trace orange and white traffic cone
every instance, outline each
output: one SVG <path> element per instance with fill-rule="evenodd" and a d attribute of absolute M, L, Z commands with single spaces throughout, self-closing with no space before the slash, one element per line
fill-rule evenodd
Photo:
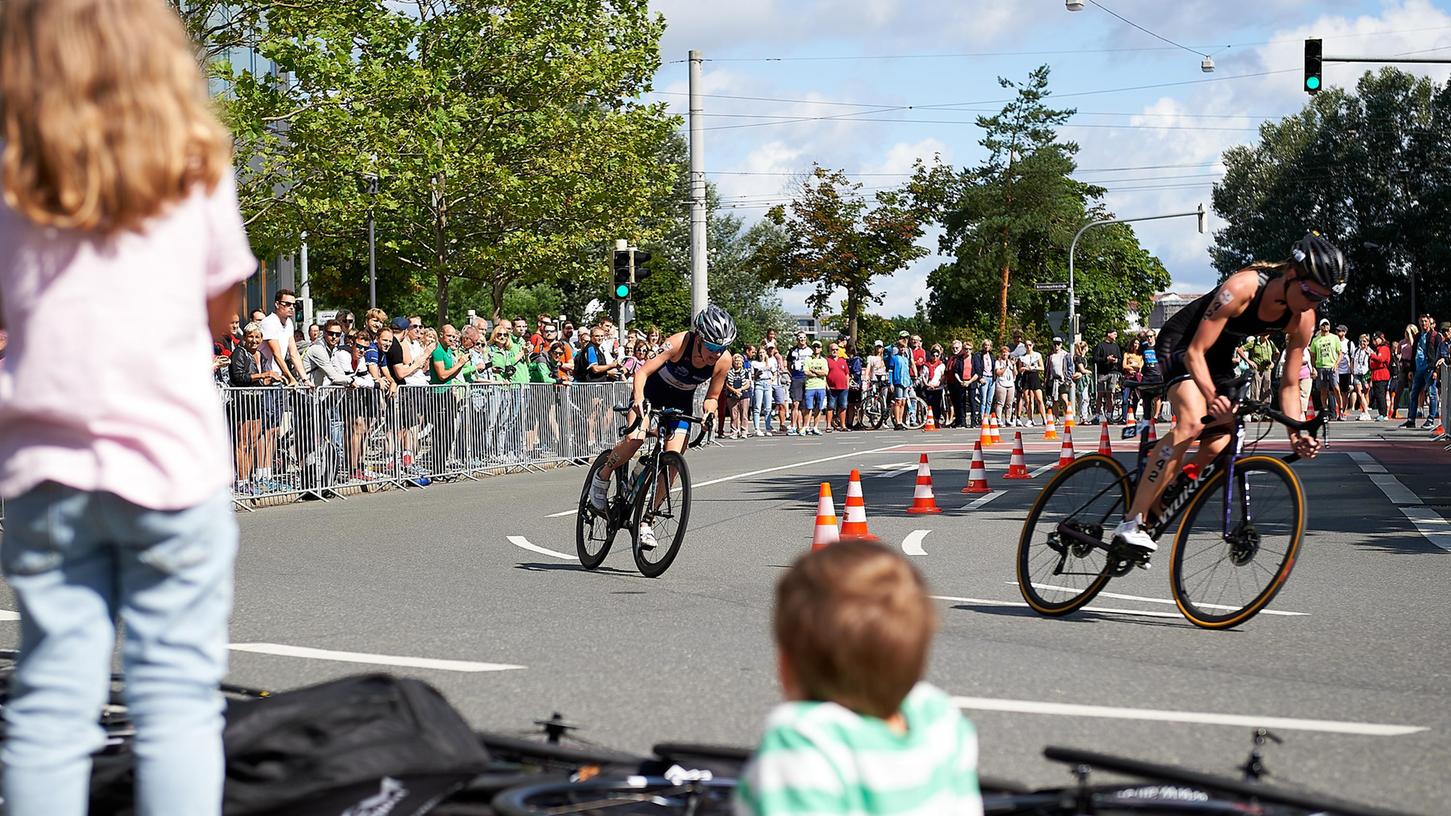
<path fill-rule="evenodd" d="M 1072 411 L 1067 414 L 1064 421 L 1064 432 L 1070 433 L 1076 426 L 1076 425 Z"/>
<path fill-rule="evenodd" d="M 1156 426 L 1156 422 L 1151 420 L 1148 424 L 1147 431 L 1148 446 L 1152 448 L 1157 441 Z"/>
<path fill-rule="evenodd" d="M 921 455 L 914 493 L 913 504 L 906 510 L 910 514 L 922 514 L 941 513 L 940 508 L 936 505 L 927 453 Z"/>
<path fill-rule="evenodd" d="M 853 536 L 860 540 L 879 541 L 878 537 L 870 534 L 866 519 L 865 507 L 859 470 L 853 469 L 850 474 L 848 490 L 845 502 L 844 518 L 840 528 L 841 537 Z"/>
<path fill-rule="evenodd" d="M 1111 457 L 1113 454 L 1108 423 L 1106 420 L 1102 422 L 1100 438 L 1097 452 L 1102 455 Z"/>
<path fill-rule="evenodd" d="M 1126 426 L 1136 424 L 1137 421 L 1134 409 L 1130 408 L 1125 418 L 1124 423 Z"/>
<path fill-rule="evenodd" d="M 1055 418 L 1052 412 L 1048 412 L 1046 420 L 1045 431 L 1042 437 L 1043 440 L 1054 440 L 1059 438 L 1056 430 Z"/>
<path fill-rule="evenodd" d="M 980 445 L 975 444 L 973 457 L 971 462 L 968 482 L 961 492 L 967 494 L 985 494 L 993 492 L 988 485 L 985 464 Z"/>
<path fill-rule="evenodd" d="M 813 552 L 824 548 L 839 541 L 839 534 L 830 484 L 823 481 L 820 486 L 818 507 L 811 547 Z"/>
<path fill-rule="evenodd" d="M 927 413 L 927 417 L 926 422 L 922 430 L 925 432 L 934 432 L 938 430 L 935 420 L 934 410 L 928 406 Z"/>
<path fill-rule="evenodd" d="M 1071 433 L 1065 432 L 1063 436 L 1063 443 L 1061 448 L 1059 461 L 1057 465 L 1057 469 L 1062 469 L 1072 464 L 1076 457 Z"/>
<path fill-rule="evenodd" d="M 991 421 L 989 416 L 984 416 L 980 428 L 980 434 L 976 444 L 984 447 L 990 447 L 992 442 Z"/>
<path fill-rule="evenodd" d="M 1024 447 L 1021 432 L 1015 432 L 1015 442 L 1008 470 L 1003 478 L 1019 480 L 1033 478 L 1026 468 Z"/>
<path fill-rule="evenodd" d="M 998 419 L 995 413 L 991 415 L 991 443 L 996 444 L 1002 442 L 1002 439 L 1000 435 L 1000 427 Z"/>

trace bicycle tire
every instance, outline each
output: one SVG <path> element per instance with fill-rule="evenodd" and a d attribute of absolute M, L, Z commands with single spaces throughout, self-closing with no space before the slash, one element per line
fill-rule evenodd
<path fill-rule="evenodd" d="M 612 451 L 606 450 L 597 456 L 587 472 L 577 508 L 576 521 L 576 544 L 577 556 L 584 567 L 589 570 L 597 569 L 608 554 L 618 529 L 611 521 L 616 497 L 611 497 L 609 513 L 602 514 L 592 508 L 588 502 L 593 479 L 609 459 Z M 617 477 L 612 481 L 618 495 L 620 481 Z M 602 537 L 595 537 L 599 525 L 603 525 Z M 592 542 L 598 542 L 597 550 L 588 546 Z"/>
<path fill-rule="evenodd" d="M 644 577 L 657 578 L 668 569 L 677 556 L 688 525 L 691 495 L 689 472 L 683 456 L 675 451 L 662 451 L 645 484 L 635 498 L 635 504 L 631 517 L 633 551 L 637 567 Z M 661 507 L 667 507 L 666 516 L 676 519 L 676 526 L 668 536 L 669 541 L 661 541 L 657 533 L 657 546 L 651 551 L 658 555 L 658 560 L 647 560 L 645 552 L 640 545 L 640 527 L 642 523 L 652 523 L 652 528 L 658 526 Z M 679 498 L 672 487 L 665 491 L 660 505 L 650 512 L 651 518 L 646 519 L 646 508 L 656 491 L 660 474 L 673 472 L 679 484 Z"/>
<path fill-rule="evenodd" d="M 736 786 L 732 780 L 701 781 L 677 785 L 664 779 L 651 777 L 633 777 L 628 779 L 596 780 L 566 784 L 541 784 L 508 789 L 494 798 L 492 806 L 500 816 L 535 816 L 548 813 L 693 814 L 700 816 L 722 816 L 731 812 L 731 800 Z"/>
<path fill-rule="evenodd" d="M 914 394 L 909 394 L 904 411 L 904 427 L 910 430 L 920 430 L 925 426 L 929 406 L 923 398 Z"/>
<path fill-rule="evenodd" d="M 886 412 L 879 395 L 874 393 L 865 398 L 862 403 L 862 424 L 874 430 L 879 429 L 885 421 Z"/>
<path fill-rule="evenodd" d="M 1025 520 L 1019 540 L 1016 570 L 1020 592 L 1030 608 L 1043 615 L 1056 617 L 1072 613 L 1091 601 L 1109 582 L 1112 563 L 1107 557 L 1107 543 L 1086 550 L 1080 545 L 1062 543 L 1056 532 L 1057 525 L 1094 505 L 1094 511 L 1086 516 L 1083 525 L 1084 531 L 1102 540 L 1109 517 L 1128 507 L 1129 485 L 1124 467 L 1113 458 L 1095 454 L 1086 454 L 1055 474 L 1040 492 Z M 1073 486 L 1081 494 L 1065 503 L 1072 508 L 1061 520 L 1048 522 L 1050 531 L 1038 536 L 1040 520 L 1044 520 L 1050 501 L 1064 489 L 1064 485 L 1075 479 L 1080 483 Z M 1086 563 L 1086 571 L 1063 572 L 1069 558 Z M 1073 577 L 1088 578 L 1081 586 L 1065 586 Z M 1092 567 L 1095 553 L 1102 564 Z M 1111 498 L 1113 503 L 1105 505 L 1105 498 Z M 1074 548 L 1065 553 L 1061 548 Z M 1053 567 L 1044 572 L 1045 565 Z"/>
<path fill-rule="evenodd" d="M 1304 537 L 1306 510 L 1303 488 L 1293 470 L 1283 461 L 1273 456 L 1253 455 L 1235 460 L 1234 469 L 1243 487 L 1253 474 L 1266 474 L 1256 491 L 1263 496 L 1263 489 L 1278 482 L 1286 488 L 1289 515 L 1274 522 L 1265 522 L 1265 514 L 1251 515 L 1250 535 L 1255 539 L 1251 547 L 1241 542 L 1226 542 L 1223 536 L 1223 507 L 1224 483 L 1228 476 L 1228 468 L 1215 472 L 1190 501 L 1175 536 L 1170 567 L 1170 584 L 1173 597 L 1182 614 L 1192 623 L 1206 629 L 1228 629 L 1246 622 L 1267 606 L 1283 586 L 1292 570 Z M 1246 567 L 1256 566 L 1268 579 L 1249 601 L 1223 604 L 1223 594 L 1213 599 L 1207 597 L 1212 591 L 1207 586 L 1227 559 L 1237 588 L 1243 589 L 1246 578 L 1259 574 L 1239 572 Z M 1260 554 L 1276 550 L 1266 548 L 1261 527 L 1282 530 L 1286 539 L 1272 570 L 1260 563 Z M 1189 540 L 1192 533 L 1205 531 L 1205 524 L 1195 530 L 1195 523 L 1202 515 L 1208 520 L 1211 536 L 1204 546 Z M 1200 567 L 1201 555 L 1212 555 L 1215 550 L 1225 557 L 1210 567 Z M 1263 511 L 1270 504 L 1268 499 L 1262 497 L 1257 506 Z M 1206 568 L 1212 572 L 1201 582 L 1194 581 Z M 1200 513 L 1207 507 L 1217 509 L 1207 514 Z"/>

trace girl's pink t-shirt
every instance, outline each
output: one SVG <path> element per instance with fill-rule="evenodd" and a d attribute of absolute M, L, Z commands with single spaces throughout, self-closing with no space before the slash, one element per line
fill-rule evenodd
<path fill-rule="evenodd" d="M 0 201 L 0 307 L 10 340 L 0 378 L 0 497 L 13 498 L 48 480 L 85 491 L 111 492 L 148 509 L 173 510 L 197 505 L 232 482 L 232 455 L 222 405 L 212 375 L 206 301 L 247 279 L 257 269 L 241 219 L 234 178 L 226 174 L 211 192 L 201 188 L 147 223 L 141 232 L 127 232 L 108 239 L 89 233 L 36 226 Z"/>

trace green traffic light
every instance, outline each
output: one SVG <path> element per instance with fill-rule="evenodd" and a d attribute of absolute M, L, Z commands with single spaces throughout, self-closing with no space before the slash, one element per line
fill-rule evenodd
<path fill-rule="evenodd" d="M 1306 78 L 1305 83 L 1307 89 L 1312 91 L 1320 89 L 1321 82 L 1320 78 L 1316 76 L 1311 76 Z"/>
<path fill-rule="evenodd" d="M 616 285 L 615 290 L 615 297 L 622 299 L 630 297 L 630 288 L 628 284 L 621 283 Z"/>

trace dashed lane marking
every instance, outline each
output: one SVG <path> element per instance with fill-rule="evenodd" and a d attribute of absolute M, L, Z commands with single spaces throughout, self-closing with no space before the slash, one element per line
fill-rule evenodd
<path fill-rule="evenodd" d="M 1379 474 L 1388 473 L 1387 469 L 1373 458 L 1367 451 L 1346 451 L 1345 455 L 1349 456 L 1360 468 L 1364 473 L 1371 474 Z"/>
<path fill-rule="evenodd" d="M 1039 467 L 1030 472 L 1031 477 L 1036 477 L 1057 467 L 1057 463 L 1053 462 Z"/>
<path fill-rule="evenodd" d="M 0 610 L 0 621 L 16 621 L 20 620 L 20 614 L 17 612 L 6 610 Z"/>
<path fill-rule="evenodd" d="M 964 509 L 977 509 L 1003 495 L 1002 490 L 985 495 L 968 503 Z"/>
<path fill-rule="evenodd" d="M 508 541 L 516 546 L 529 551 L 540 554 L 563 560 L 578 562 L 578 558 L 574 555 L 559 552 L 535 545 L 522 536 L 516 536 L 512 535 L 507 537 Z"/>
<path fill-rule="evenodd" d="M 976 697 L 953 697 L 951 701 L 961 709 L 1094 718 L 1186 723 L 1240 727 L 1264 727 L 1280 729 L 1371 736 L 1402 736 L 1429 730 L 1422 726 L 1292 718 L 1284 717 L 1162 710 Z"/>
<path fill-rule="evenodd" d="M 914 470 L 919 467 L 919 463 L 910 463 L 905 465 L 897 466 L 890 470 L 886 470 L 880 473 L 874 474 L 875 478 L 892 478 Z"/>
<path fill-rule="evenodd" d="M 1407 488 L 1368 453 L 1363 451 L 1349 451 L 1345 452 L 1366 475 L 1386 496 L 1429 543 L 1445 551 L 1451 552 L 1451 524 L 1436 511 L 1426 506 L 1418 496 Z"/>
<path fill-rule="evenodd" d="M 1161 604 L 1174 605 L 1175 601 L 1171 599 L 1164 599 L 1103 591 L 1099 593 L 1098 597 L 1107 597 L 1117 599 Z M 1259 614 L 1267 615 L 1294 616 L 1308 616 L 1309 613 L 1264 609 Z M 1057 591 L 1076 592 L 1080 590 L 1074 588 L 1035 583 L 1035 588 Z M 1233 610 L 1240 607 L 1224 605 L 1200 603 L 1195 606 L 1212 609 Z M 1021 586 L 1017 581 L 1010 581 L 1006 584 L 1014 586 Z"/>
<path fill-rule="evenodd" d="M 901 547 L 904 553 L 911 556 L 923 556 L 928 555 L 922 547 L 923 538 L 929 534 L 930 530 L 914 530 L 905 537 L 901 545 Z"/>
<path fill-rule="evenodd" d="M 1172 613 L 1134 609 L 1085 606 L 1081 611 L 1132 615 L 1146 617 L 1166 619 L 1182 619 L 1182 615 L 1176 612 Z M 964 597 L 932 595 L 933 599 L 976 606 L 1011 607 L 1030 608 L 1027 603 L 1020 601 L 1006 601 Z"/>
<path fill-rule="evenodd" d="M 1422 505 L 1416 506 L 1403 506 L 1399 508 L 1423 536 L 1434 545 L 1451 553 L 1451 524 L 1439 514 L 1431 509 Z"/>
<path fill-rule="evenodd" d="M 270 643 L 234 643 L 229 646 L 230 650 L 245 652 L 307 659 L 425 669 L 472 673 L 516 670 L 526 668 L 519 665 L 375 654 L 329 650 Z"/>

